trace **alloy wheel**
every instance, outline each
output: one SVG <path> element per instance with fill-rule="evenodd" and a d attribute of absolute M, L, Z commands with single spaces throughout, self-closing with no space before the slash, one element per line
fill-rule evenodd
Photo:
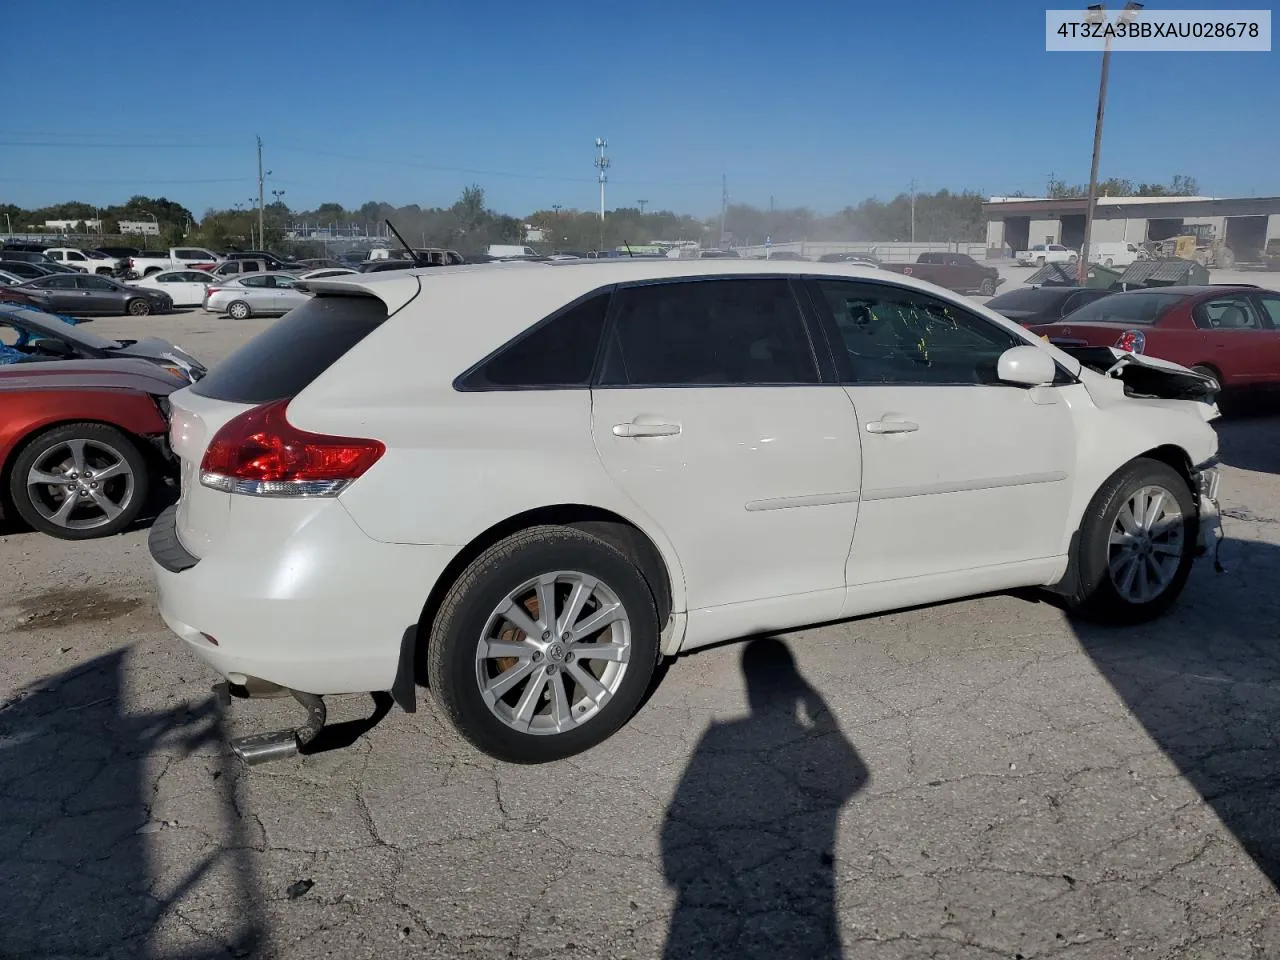
<path fill-rule="evenodd" d="M 1175 495 L 1160 485 L 1147 485 L 1138 489 L 1124 501 L 1112 525 L 1109 537 L 1108 571 L 1115 589 L 1123 599 L 1136 604 L 1146 603 L 1160 596 L 1175 579 L 1185 548 L 1184 518 Z"/>
<path fill-rule="evenodd" d="M 563 733 L 591 720 L 619 692 L 631 655 L 631 622 L 619 596 L 602 580 L 580 572 L 558 570 L 527 581 L 508 593 L 490 614 L 475 650 L 475 674 L 482 698 L 492 713 L 508 727 L 525 734 L 546 735 Z"/>
<path fill-rule="evenodd" d="M 90 530 L 111 523 L 129 507 L 135 494 L 135 477 L 123 453 L 103 441 L 86 439 L 71 439 L 54 445 L 37 458 L 29 470 L 26 482 L 30 501 L 37 512 L 50 523 L 69 530 Z"/>

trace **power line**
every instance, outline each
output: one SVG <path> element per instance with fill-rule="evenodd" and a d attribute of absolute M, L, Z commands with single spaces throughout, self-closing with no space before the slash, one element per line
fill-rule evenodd
<path fill-rule="evenodd" d="M 168 142 L 79 143 L 70 141 L 1 140 L 0 146 L 15 147 L 36 147 L 90 149 L 207 149 L 215 147 L 233 148 L 233 144 L 224 142 L 188 143 Z"/>
<path fill-rule="evenodd" d="M 149 177 L 130 179 L 107 179 L 16 177 L 0 177 L 0 182 L 53 184 L 58 185 L 177 185 L 221 184 L 253 182 L 251 177 L 184 179 L 158 179 Z"/>

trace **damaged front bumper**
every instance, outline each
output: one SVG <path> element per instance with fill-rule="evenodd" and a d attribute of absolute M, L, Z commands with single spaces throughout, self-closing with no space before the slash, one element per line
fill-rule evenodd
<path fill-rule="evenodd" d="M 1215 571 L 1224 572 L 1219 555 L 1223 534 L 1220 505 L 1218 501 L 1220 477 L 1218 461 L 1214 459 L 1198 466 L 1191 472 L 1192 492 L 1197 498 L 1199 517 L 1197 551 L 1198 556 L 1212 555 Z"/>

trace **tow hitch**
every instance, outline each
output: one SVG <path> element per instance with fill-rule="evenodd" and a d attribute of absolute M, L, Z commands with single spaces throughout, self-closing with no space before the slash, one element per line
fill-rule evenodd
<path fill-rule="evenodd" d="M 302 724 L 292 729 L 256 734 L 233 739 L 230 744 L 235 755 L 248 765 L 256 765 L 297 755 L 312 742 L 324 726 L 328 714 L 322 696 L 290 689 L 281 693 L 288 693 L 306 710 L 307 718 Z M 222 705 L 229 705 L 233 696 L 231 684 L 225 680 L 213 685 L 213 691 Z"/>

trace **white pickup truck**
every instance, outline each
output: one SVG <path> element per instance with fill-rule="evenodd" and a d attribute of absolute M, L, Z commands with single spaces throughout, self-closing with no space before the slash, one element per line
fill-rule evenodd
<path fill-rule="evenodd" d="M 1079 258 L 1078 252 L 1060 244 L 1039 244 L 1032 246 L 1029 250 L 1019 251 L 1016 255 L 1017 262 L 1021 265 L 1035 265 L 1042 266 L 1047 263 L 1076 263 Z"/>
<path fill-rule="evenodd" d="M 167 255 L 162 251 L 151 252 L 145 251 L 131 258 L 128 265 L 130 273 L 139 278 L 163 271 L 178 269 L 201 269 L 210 270 L 222 262 L 224 258 L 204 248 L 176 247 L 169 250 Z"/>
<path fill-rule="evenodd" d="M 45 256 L 51 260 L 77 270 L 93 274 L 110 276 L 115 272 L 118 260 L 98 251 L 86 250 L 75 248 L 49 248 L 44 251 Z"/>

